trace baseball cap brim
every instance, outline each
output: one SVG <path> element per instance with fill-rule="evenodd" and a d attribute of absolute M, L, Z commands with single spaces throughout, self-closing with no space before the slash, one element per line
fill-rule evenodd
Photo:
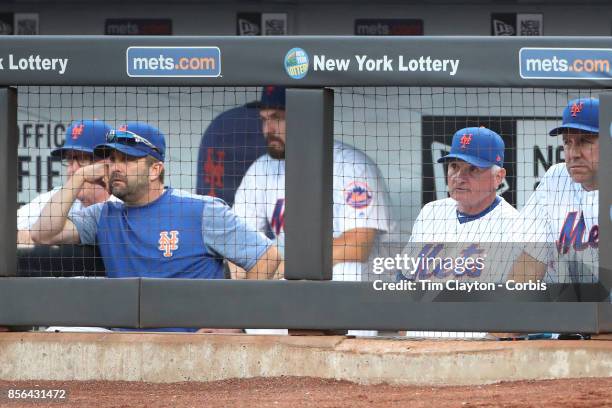
<path fill-rule="evenodd" d="M 129 156 L 138 157 L 140 158 L 145 156 L 150 155 L 157 158 L 158 154 L 152 150 L 148 150 L 146 151 L 139 149 L 135 146 L 131 146 L 119 143 L 106 143 L 108 144 L 98 145 L 94 150 L 94 154 L 97 156 L 104 157 L 108 155 L 111 150 L 116 150 L 121 152 Z"/>
<path fill-rule="evenodd" d="M 93 154 L 93 152 L 90 148 L 86 148 L 81 146 L 73 146 L 69 147 L 62 147 L 52 150 L 50 154 L 53 157 L 58 158 L 62 158 L 66 152 L 73 151 L 86 153 L 91 154 Z"/>
<path fill-rule="evenodd" d="M 569 123 L 553 129 L 549 133 L 550 136 L 557 136 L 561 134 L 565 131 L 569 129 L 580 130 L 593 133 L 599 133 L 599 129 L 596 127 L 586 125 L 577 123 Z"/>
<path fill-rule="evenodd" d="M 442 163 L 449 160 L 454 159 L 458 159 L 480 168 L 488 168 L 496 164 L 483 159 L 458 153 L 455 154 L 449 154 L 437 160 L 438 163 Z"/>

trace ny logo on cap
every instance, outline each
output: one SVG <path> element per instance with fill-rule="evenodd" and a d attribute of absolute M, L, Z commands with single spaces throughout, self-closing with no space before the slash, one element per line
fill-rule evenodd
<path fill-rule="evenodd" d="M 460 140 L 461 147 L 462 149 L 466 149 L 471 142 L 472 140 L 472 134 L 470 133 L 463 135 Z"/>
<path fill-rule="evenodd" d="M 75 126 L 74 126 L 71 131 L 71 137 L 73 140 L 77 140 L 82 134 L 84 129 L 84 124 L 79 124 Z"/>
<path fill-rule="evenodd" d="M 571 115 L 572 117 L 576 117 L 578 113 L 582 112 L 583 108 L 583 104 L 581 101 L 579 104 L 575 103 L 573 103 L 570 109 Z"/>
<path fill-rule="evenodd" d="M 266 94 L 269 96 L 271 96 L 273 93 L 275 89 L 275 86 L 266 86 Z"/>

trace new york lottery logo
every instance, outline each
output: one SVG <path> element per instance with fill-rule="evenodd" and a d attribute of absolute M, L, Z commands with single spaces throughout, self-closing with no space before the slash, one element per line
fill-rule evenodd
<path fill-rule="evenodd" d="M 294 79 L 301 79 L 305 77 L 308 71 L 309 67 L 309 58 L 307 53 L 303 49 L 299 48 L 292 48 L 286 55 L 284 61 L 285 70 L 290 77 Z"/>

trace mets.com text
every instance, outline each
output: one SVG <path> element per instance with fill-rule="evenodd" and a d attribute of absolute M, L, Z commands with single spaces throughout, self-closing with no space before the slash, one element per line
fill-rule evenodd
<path fill-rule="evenodd" d="M 217 77 L 221 75 L 221 53 L 219 47 L 129 47 L 126 52 L 127 66 L 127 75 L 137 77 L 141 76 L 150 77 Z"/>
<path fill-rule="evenodd" d="M 559 48 L 523 48 L 519 51 L 520 73 L 521 77 L 527 79 L 531 78 L 552 79 L 599 79 L 612 80 L 612 49 L 581 49 Z"/>
<path fill-rule="evenodd" d="M 548 72 L 552 71 L 561 72 L 576 72 L 599 73 L 610 73 L 610 61 L 606 59 L 576 59 L 572 61 L 554 56 L 549 59 L 526 59 L 527 71 L 543 71 Z"/>
<path fill-rule="evenodd" d="M 137 70 L 212 70 L 216 69 L 216 59 L 209 57 L 181 57 L 176 60 L 171 57 L 165 57 L 164 55 L 160 55 L 153 58 L 133 58 L 133 68 Z"/>

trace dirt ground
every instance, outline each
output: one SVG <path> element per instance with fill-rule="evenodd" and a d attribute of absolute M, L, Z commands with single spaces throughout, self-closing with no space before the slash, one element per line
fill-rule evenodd
<path fill-rule="evenodd" d="M 158 384 L 131 382 L 71 381 L 67 382 L 51 381 L 0 381 L 0 388 L 3 394 L 0 398 L 0 406 L 12 408 L 29 407 L 43 408 L 48 407 L 131 407 L 289 407 L 293 408 L 310 407 L 428 407 L 612 407 L 612 378 L 509 382 L 485 386 L 439 387 L 393 386 L 385 385 L 363 386 L 348 382 L 310 378 L 283 377 L 279 378 L 258 378 L 243 380 L 228 380 L 204 383 L 188 382 L 168 384 Z M 63 389 L 67 391 L 67 399 L 56 402 L 8 400 L 6 392 L 10 389 Z"/>

